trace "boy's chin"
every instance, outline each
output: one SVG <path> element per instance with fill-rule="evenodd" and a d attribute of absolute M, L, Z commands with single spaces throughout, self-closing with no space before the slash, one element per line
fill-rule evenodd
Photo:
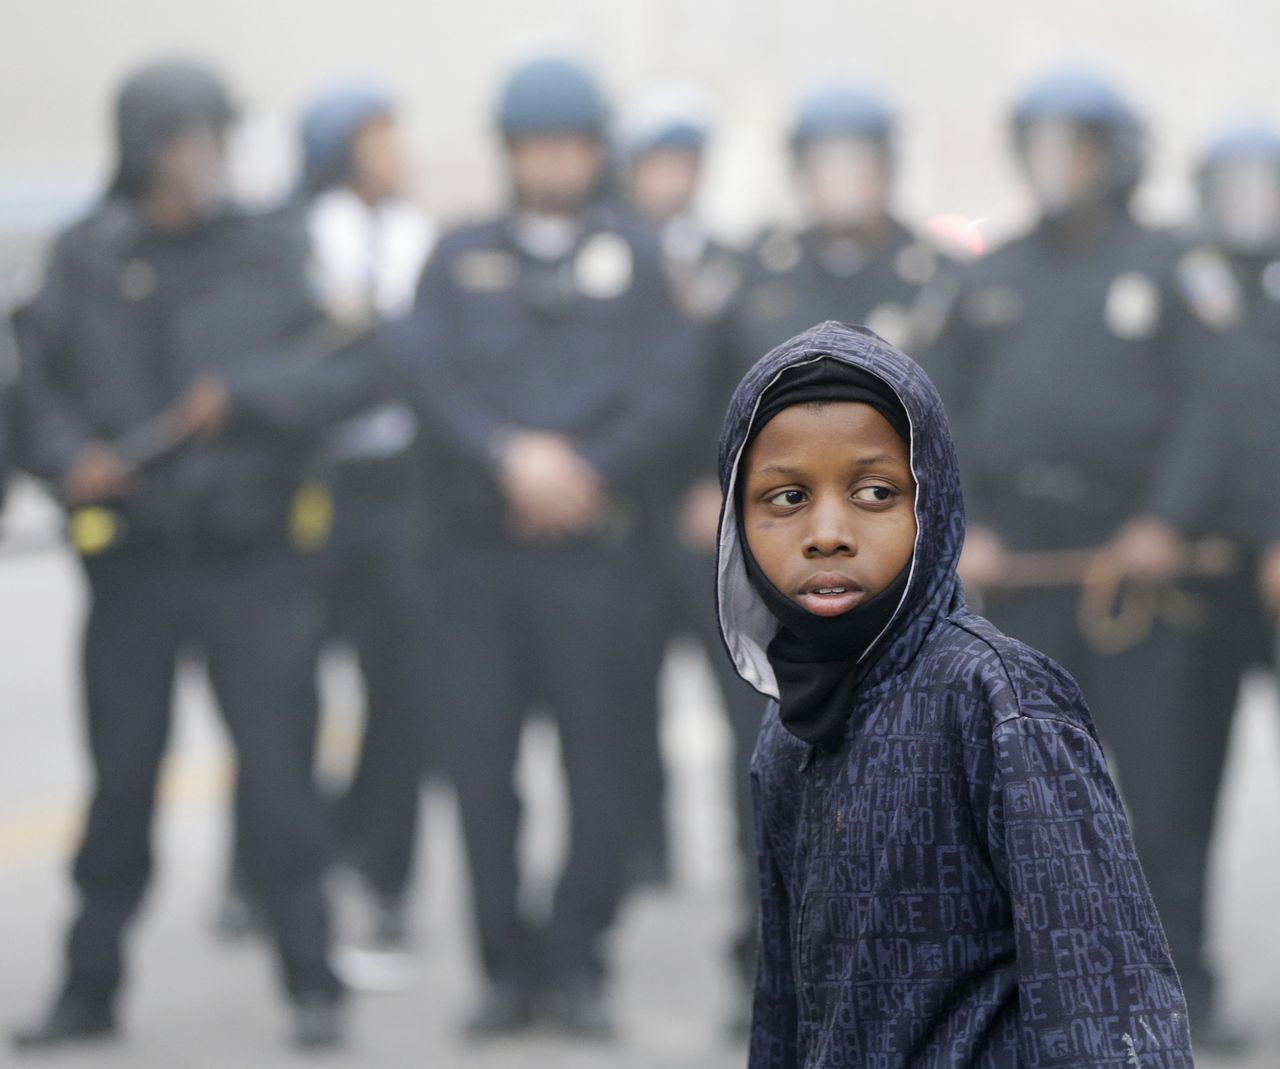
<path fill-rule="evenodd" d="M 825 618 L 839 616 L 851 611 L 867 600 L 867 593 L 863 590 L 850 590 L 837 594 L 829 594 L 807 593 L 796 596 L 793 600 L 812 615 Z"/>

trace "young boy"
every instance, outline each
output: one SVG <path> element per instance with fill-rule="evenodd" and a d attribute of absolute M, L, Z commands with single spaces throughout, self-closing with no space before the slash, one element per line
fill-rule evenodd
<path fill-rule="evenodd" d="M 1119 801 L 1081 694 L 1064 670 L 967 611 L 955 569 L 965 532 L 959 475 L 941 400 L 920 367 L 865 328 L 826 322 L 781 345 L 749 371 L 733 397 L 719 449 L 725 503 L 720 530 L 718 592 L 722 633 L 740 674 L 770 699 L 753 767 L 762 886 L 762 941 L 751 1042 L 751 1069 L 1038 1067 L 1190 1067 L 1192 1062 L 1184 1000 Z"/>

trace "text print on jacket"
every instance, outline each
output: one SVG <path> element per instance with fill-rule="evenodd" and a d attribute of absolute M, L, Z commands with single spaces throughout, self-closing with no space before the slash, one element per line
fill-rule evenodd
<path fill-rule="evenodd" d="M 745 376 L 731 403 L 720 444 L 720 474 L 726 502 L 720 532 L 718 599 L 723 636 L 741 675 L 771 698 L 753 763 L 762 892 L 762 939 L 751 1042 L 750 1069 L 1029 1067 L 1190 1067 L 1192 1063 L 1183 995 L 1089 714 L 1075 682 L 1049 658 L 1005 636 L 967 609 L 955 569 L 965 533 L 959 475 L 942 402 L 921 368 L 866 329 L 828 321 L 771 351 Z M 781 727 L 776 682 L 765 651 L 777 625 L 748 581 L 739 541 L 733 494 L 741 455 L 761 396 L 785 369 L 825 355 L 876 373 L 895 389 L 910 419 L 917 533 L 911 574 L 896 614 L 859 663 L 860 676 L 843 741 L 837 748 L 810 748 Z"/>

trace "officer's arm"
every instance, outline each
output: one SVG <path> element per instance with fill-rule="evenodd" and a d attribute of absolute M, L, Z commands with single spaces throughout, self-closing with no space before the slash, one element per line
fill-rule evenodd
<path fill-rule="evenodd" d="M 291 213 L 257 222 L 257 240 L 271 242 L 272 268 L 269 296 L 276 325 L 274 336 L 264 339 L 260 349 L 237 359 L 225 378 L 228 420 L 255 425 L 283 435 L 308 435 L 321 432 L 337 421 L 377 399 L 386 385 L 387 373 L 376 358 L 369 330 L 333 320 L 318 304 L 309 279 L 310 251 L 306 232 Z"/>
<path fill-rule="evenodd" d="M 1146 511 L 1184 532 L 1209 532 L 1227 518 L 1210 511 L 1227 499 L 1238 507 L 1244 490 L 1242 471 L 1232 469 L 1233 457 L 1241 445 L 1240 420 L 1246 417 L 1253 401 L 1239 389 L 1239 380 L 1248 377 L 1250 361 L 1242 334 L 1232 331 L 1210 341 L 1214 345 L 1213 368 L 1204 360 L 1191 373 L 1191 383 L 1176 410 L 1146 498 Z"/>
<path fill-rule="evenodd" d="M 1227 443 L 1221 435 L 1225 413 L 1218 394 L 1233 366 L 1244 358 L 1243 339 L 1227 325 L 1210 323 L 1184 300 L 1172 282 L 1166 298 L 1168 309 L 1156 340 L 1161 356 L 1168 415 L 1154 468 L 1137 511 L 1164 521 L 1184 533 L 1206 520 L 1201 511 L 1206 502 L 1219 496 L 1213 484 L 1221 472 L 1220 462 Z"/>
<path fill-rule="evenodd" d="M 19 369 L 15 392 L 15 434 L 18 463 L 35 476 L 60 487 L 76 461 L 95 437 L 74 396 L 67 325 L 71 321 L 73 281 L 65 255 L 56 248 L 44 284 L 36 296 L 13 315 L 13 329 L 18 352 Z"/>
<path fill-rule="evenodd" d="M 319 433 L 345 417 L 385 396 L 390 377 L 371 332 L 358 332 L 319 315 L 308 307 L 304 323 L 252 356 L 226 380 L 229 420 L 260 426 L 284 435 L 306 435 Z"/>

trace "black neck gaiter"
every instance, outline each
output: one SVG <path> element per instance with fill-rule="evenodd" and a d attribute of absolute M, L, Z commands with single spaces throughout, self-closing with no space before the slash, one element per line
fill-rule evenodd
<path fill-rule="evenodd" d="M 911 568 L 910 561 L 887 587 L 859 607 L 837 617 L 820 617 L 807 611 L 780 591 L 758 566 L 747 540 L 739 495 L 737 513 L 738 533 L 749 581 L 780 625 L 766 652 L 778 684 L 781 721 L 788 731 L 808 744 L 838 746 L 853 710 L 856 690 L 873 660 L 860 664 L 865 653 L 890 623 L 905 593 Z M 896 394 L 887 384 L 869 372 L 834 359 L 826 358 L 788 369 L 762 398 L 747 442 L 781 410 L 799 403 L 852 401 L 869 404 L 881 413 L 904 441 L 910 442 L 910 422 Z"/>
<path fill-rule="evenodd" d="M 870 664 L 859 665 L 861 658 L 889 624 L 904 595 L 910 572 L 910 562 L 884 590 L 853 610 L 836 617 L 820 617 L 809 612 L 788 598 L 767 578 L 751 552 L 739 523 L 747 573 L 755 589 L 778 622 L 778 631 L 765 650 L 779 687 L 780 719 L 789 732 L 809 744 L 829 746 L 838 745 L 853 710 L 856 689 Z"/>

